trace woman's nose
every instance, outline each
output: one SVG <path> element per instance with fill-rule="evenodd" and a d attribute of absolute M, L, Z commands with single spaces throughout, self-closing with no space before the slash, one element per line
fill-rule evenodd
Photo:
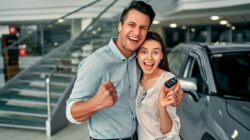
<path fill-rule="evenodd" d="M 148 53 L 147 55 L 147 59 L 150 59 L 151 61 L 152 57 L 151 53 Z"/>

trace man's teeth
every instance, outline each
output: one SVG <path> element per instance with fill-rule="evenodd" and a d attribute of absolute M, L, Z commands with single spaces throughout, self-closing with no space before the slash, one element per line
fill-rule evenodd
<path fill-rule="evenodd" d="M 128 38 L 134 41 L 138 41 L 139 39 L 138 38 L 130 37 Z"/>

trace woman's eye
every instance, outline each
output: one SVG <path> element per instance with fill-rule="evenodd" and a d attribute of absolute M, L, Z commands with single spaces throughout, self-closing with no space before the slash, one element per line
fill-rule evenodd
<path fill-rule="evenodd" d="M 160 53 L 157 51 L 153 51 L 153 54 L 158 55 Z"/>
<path fill-rule="evenodd" d="M 148 52 L 146 50 L 142 50 L 140 51 L 142 54 L 146 54 Z"/>

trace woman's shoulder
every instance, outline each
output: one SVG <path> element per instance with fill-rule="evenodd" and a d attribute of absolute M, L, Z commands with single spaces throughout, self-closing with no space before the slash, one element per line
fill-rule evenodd
<path fill-rule="evenodd" d="M 174 77 L 177 77 L 172 73 L 167 71 L 163 71 L 163 78 L 161 78 L 165 81 L 170 79 Z"/>
<path fill-rule="evenodd" d="M 158 82 L 157 83 L 157 88 L 161 89 L 163 84 L 168 80 L 176 76 L 172 73 L 164 70 L 163 71 Z"/>

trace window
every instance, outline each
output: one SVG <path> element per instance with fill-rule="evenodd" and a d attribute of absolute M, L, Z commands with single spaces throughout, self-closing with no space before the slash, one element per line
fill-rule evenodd
<path fill-rule="evenodd" d="M 183 68 L 186 62 L 187 58 L 187 54 L 183 53 L 179 51 L 174 51 L 176 52 L 171 52 L 168 57 L 169 59 L 169 65 L 171 72 L 173 72 L 175 75 L 179 77 L 182 76 L 183 70 Z"/>
<path fill-rule="evenodd" d="M 202 76 L 201 69 L 198 61 L 196 61 L 198 60 L 192 57 L 190 57 L 189 60 L 187 67 L 187 69 L 189 69 L 190 70 L 187 77 L 190 78 L 195 78 L 197 86 L 197 92 L 200 93 L 205 93 L 207 90 L 207 86 L 205 81 Z"/>

